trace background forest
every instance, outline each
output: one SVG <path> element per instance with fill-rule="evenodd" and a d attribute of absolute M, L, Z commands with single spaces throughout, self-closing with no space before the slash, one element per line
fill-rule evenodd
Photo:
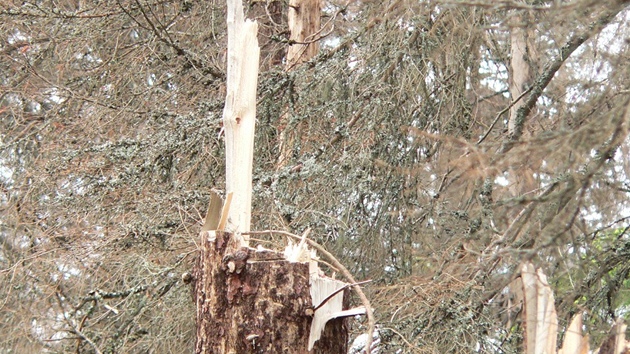
<path fill-rule="evenodd" d="M 261 51 L 254 167 L 253 230 L 277 229 L 299 233 L 312 227 L 312 238 L 327 248 L 361 280 L 373 279 L 364 286 L 376 311 L 382 353 L 520 353 L 523 347 L 519 303 L 508 289 L 526 259 L 543 268 L 554 291 L 562 329 L 571 316 L 582 311 L 594 346 L 598 346 L 614 319 L 630 317 L 630 167 L 628 133 L 630 126 L 630 0 L 473 0 L 335 0 L 322 2 L 321 30 L 309 40 L 320 45 L 316 56 L 304 63 L 287 68 L 285 57 L 289 42 L 286 1 L 253 0 L 245 4 L 246 16 L 258 20 Z M 180 276 L 191 270 L 198 254 L 196 244 L 211 188 L 224 188 L 224 146 L 221 120 L 225 96 L 226 15 L 224 1 L 152 0 L 49 0 L 3 1 L 0 7 L 0 338 L 1 353 L 191 353 L 194 344 L 195 312 L 191 288 Z M 269 248 L 285 246 L 286 239 L 272 237 L 255 240 Z M 365 324 L 353 319 L 353 329 L 360 332 Z"/>

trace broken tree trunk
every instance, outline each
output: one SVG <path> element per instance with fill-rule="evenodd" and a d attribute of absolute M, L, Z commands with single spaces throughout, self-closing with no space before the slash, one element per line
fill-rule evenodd
<path fill-rule="evenodd" d="M 202 243 L 201 256 L 195 275 L 197 312 L 197 337 L 195 353 L 199 354 L 220 353 L 277 353 L 298 354 L 315 353 L 336 354 L 347 353 L 348 332 L 343 317 L 328 321 L 313 349 L 309 351 L 309 340 L 314 313 L 310 290 L 312 285 L 310 279 L 308 262 L 292 262 L 284 259 L 284 254 L 268 250 L 257 250 L 245 247 L 236 250 L 230 233 L 209 231 L 205 233 L 205 239 Z M 344 297 L 342 291 L 338 297 Z"/>
<path fill-rule="evenodd" d="M 625 354 L 630 353 L 630 343 L 625 339 L 626 325 L 619 318 L 612 327 L 609 337 L 605 339 L 600 348 L 591 352 L 589 348 L 589 336 L 582 333 L 582 313 L 575 314 L 564 334 L 564 339 L 562 343 L 562 348 L 556 350 L 558 333 L 558 320 L 554 302 L 554 297 L 546 276 L 541 269 L 536 269 L 533 264 L 528 262 L 521 266 L 521 295 L 516 296 L 522 299 L 524 325 L 525 354 L 586 354 L 590 353 L 609 354 Z"/>
<path fill-rule="evenodd" d="M 525 344 L 526 354 L 533 354 L 556 353 L 557 335 L 558 321 L 554 303 L 554 297 L 545 275 L 540 269 L 536 270 L 532 263 L 527 263 L 521 266 L 521 275 L 524 298 L 523 311 L 525 330 Z"/>
<path fill-rule="evenodd" d="M 251 216 L 252 171 L 256 102 L 256 89 L 259 58 L 256 23 L 244 19 L 241 0 L 228 0 L 228 75 L 226 104 L 224 111 L 224 124 L 226 135 L 226 201 L 213 190 L 205 223 L 200 234 L 200 255 L 194 274 L 197 311 L 197 334 L 195 350 L 196 354 L 223 353 L 227 354 L 258 353 L 304 354 L 309 353 L 341 354 L 347 352 L 348 334 L 343 317 L 365 313 L 365 307 L 343 312 L 347 284 L 323 276 L 306 245 L 306 233 L 298 246 L 290 243 L 284 253 L 269 250 L 250 248 L 248 236 Z"/>
<path fill-rule="evenodd" d="M 223 114 L 226 146 L 226 191 L 228 195 L 232 194 L 231 202 L 227 211 L 227 230 L 234 233 L 234 237 L 240 242 L 241 246 L 247 246 L 247 240 L 241 237 L 241 232 L 249 231 L 251 216 L 252 177 L 253 149 L 256 112 L 256 97 L 258 70 L 260 51 L 257 38 L 257 23 L 253 21 L 244 19 L 243 9 L 240 1 L 229 0 L 227 10 L 228 39 L 227 88 L 226 101 Z"/>

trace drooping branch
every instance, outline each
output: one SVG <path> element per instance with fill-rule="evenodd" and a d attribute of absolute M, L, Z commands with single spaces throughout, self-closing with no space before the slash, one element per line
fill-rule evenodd
<path fill-rule="evenodd" d="M 215 79 L 220 80 L 225 79 L 225 74 L 207 62 L 199 58 L 199 56 L 184 48 L 175 40 L 171 37 L 165 26 L 160 24 L 158 17 L 151 18 L 143 6 L 139 1 L 135 1 L 137 7 L 133 7 L 127 8 L 118 0 L 117 3 L 121 10 L 140 27 L 150 31 L 155 35 L 158 40 L 173 49 L 177 56 L 183 57 L 187 64 L 200 71 L 205 75 L 209 75 Z M 138 19 L 131 12 L 138 9 L 149 26 L 146 26 Z"/>

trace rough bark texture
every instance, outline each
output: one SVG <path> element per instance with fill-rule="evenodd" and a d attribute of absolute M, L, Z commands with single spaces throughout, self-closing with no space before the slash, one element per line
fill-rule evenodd
<path fill-rule="evenodd" d="M 249 248 L 236 249 L 230 242 L 230 234 L 217 232 L 215 240 L 208 241 L 206 232 L 201 244 L 201 256 L 195 271 L 195 294 L 197 306 L 197 338 L 195 352 L 199 354 L 216 353 L 297 353 L 309 353 L 307 349 L 311 320 L 312 308 L 309 286 L 309 271 L 307 263 L 293 263 L 286 261 L 280 253 L 269 251 L 259 251 Z M 322 336 L 310 353 L 346 353 L 348 340 L 345 320 L 329 321 Z"/>
<path fill-rule="evenodd" d="M 510 38 L 511 47 L 510 76 L 510 94 L 513 100 L 519 97 L 531 84 L 535 73 L 531 64 L 536 62 L 533 45 L 531 41 L 533 37 L 534 26 L 529 25 L 529 16 L 522 15 L 516 18 L 524 20 L 511 29 Z M 517 125 L 517 113 L 519 109 L 524 104 L 524 100 L 521 99 L 510 108 L 510 117 L 508 121 L 508 133 L 513 134 L 516 129 L 523 129 Z"/>
<path fill-rule="evenodd" d="M 294 69 L 300 64 L 307 62 L 318 54 L 320 46 L 318 35 L 320 31 L 321 15 L 321 0 L 291 0 L 289 3 L 288 14 L 288 24 L 290 32 L 290 45 L 287 52 L 286 63 L 286 71 L 288 72 Z M 289 127 L 289 123 L 290 119 L 287 107 L 280 118 L 280 127 L 279 148 L 280 154 L 278 160 L 278 168 L 284 167 L 286 163 L 290 160 L 296 138 L 296 131 L 298 136 L 303 135 L 300 131 L 305 127 L 302 121 L 299 126 Z"/>
<path fill-rule="evenodd" d="M 289 4 L 288 21 L 291 34 L 289 39 L 295 43 L 288 48 L 287 59 L 287 67 L 289 70 L 296 65 L 307 61 L 314 57 L 319 52 L 319 40 L 316 34 L 320 31 L 321 11 L 321 0 L 291 0 Z"/>

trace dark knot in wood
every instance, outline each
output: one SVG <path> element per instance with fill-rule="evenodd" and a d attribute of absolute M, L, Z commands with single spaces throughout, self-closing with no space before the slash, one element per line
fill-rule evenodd
<path fill-rule="evenodd" d="M 247 263 L 249 256 L 249 248 L 243 247 L 235 252 L 225 255 L 222 261 L 223 269 L 228 273 L 233 273 L 240 274 L 245 267 Z"/>

